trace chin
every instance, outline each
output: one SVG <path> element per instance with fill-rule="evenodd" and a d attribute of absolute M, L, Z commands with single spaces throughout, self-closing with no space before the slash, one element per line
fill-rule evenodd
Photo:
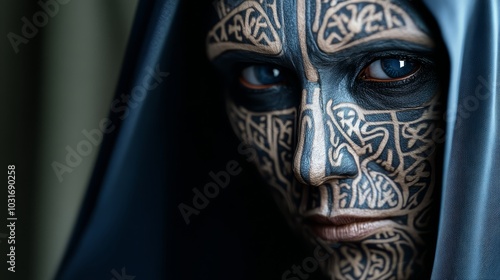
<path fill-rule="evenodd" d="M 432 224 L 431 220 L 432 204 L 430 199 L 425 200 L 406 209 L 389 210 L 385 209 L 376 210 L 359 208 L 342 209 L 332 209 L 332 198 L 324 195 L 332 192 L 337 184 L 327 184 L 317 187 L 305 186 L 294 179 L 291 185 L 296 185 L 296 189 L 302 189 L 301 195 L 296 197 L 291 196 L 285 197 L 279 194 L 275 196 L 276 202 L 280 205 L 292 228 L 301 235 L 314 253 L 319 268 L 329 279 L 424 279 L 428 278 L 430 258 L 427 254 L 433 244 Z M 429 198 L 432 190 L 431 186 L 427 186 Z M 320 255 L 326 257 L 316 257 Z"/>

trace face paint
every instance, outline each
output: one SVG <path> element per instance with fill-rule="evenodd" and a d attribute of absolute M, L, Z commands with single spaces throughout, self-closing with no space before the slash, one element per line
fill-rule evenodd
<path fill-rule="evenodd" d="M 427 54 L 432 51 L 433 41 L 417 25 L 418 16 L 408 4 L 386 0 L 314 1 L 227 1 L 217 2 L 219 20 L 209 34 L 207 44 L 209 55 L 226 78 L 228 95 L 227 104 L 229 118 L 236 133 L 244 143 L 254 148 L 256 165 L 266 183 L 272 187 L 278 203 L 289 218 L 292 225 L 313 244 L 319 243 L 327 247 L 331 256 L 323 270 L 333 279 L 409 279 L 424 271 L 425 252 L 431 245 L 428 240 L 434 230 L 430 228 L 436 177 L 434 132 L 441 124 L 442 109 L 439 102 L 439 86 L 432 61 Z M 259 40 L 225 38 L 233 44 L 217 44 L 213 34 L 237 33 L 235 16 L 244 14 L 249 26 L 246 32 Z M 270 48 L 272 42 L 280 42 L 280 48 Z M 260 22 L 260 30 L 254 28 Z"/>
<path fill-rule="evenodd" d="M 364 43 L 380 39 L 403 39 L 408 41 L 425 45 L 432 46 L 432 42 L 425 33 L 419 30 L 405 10 L 394 4 L 390 1 L 368 0 L 338 1 L 328 1 L 316 0 L 316 7 L 317 9 L 313 26 L 313 30 L 316 34 L 319 48 L 326 53 L 332 53 Z"/>
<path fill-rule="evenodd" d="M 274 55 L 281 53 L 282 49 L 281 39 L 276 30 L 281 28 L 281 25 L 277 19 L 276 2 L 267 6 L 272 10 L 271 15 L 267 14 L 265 9 L 256 1 L 245 1 L 238 6 L 232 9 L 226 6 L 225 1 L 220 1 L 215 3 L 218 15 L 221 19 L 212 29 L 208 34 L 207 41 L 208 57 L 212 59 L 222 53 L 229 50 L 244 50 L 258 53 Z"/>

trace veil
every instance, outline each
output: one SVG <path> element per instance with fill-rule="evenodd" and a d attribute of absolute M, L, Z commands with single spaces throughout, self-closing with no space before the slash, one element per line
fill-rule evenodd
<path fill-rule="evenodd" d="M 438 22 L 450 59 L 450 78 L 446 118 L 447 124 L 447 134 L 445 147 L 439 230 L 432 279 L 496 279 L 500 272 L 500 211 L 498 207 L 500 203 L 500 147 L 499 136 L 500 106 L 498 92 L 500 36 L 499 23 L 500 4 L 494 0 L 481 0 L 477 1 L 459 0 L 430 1 L 426 0 L 425 3 Z"/>
<path fill-rule="evenodd" d="M 177 205 L 191 198 L 193 188 L 206 182 L 210 168 L 223 167 L 225 163 L 209 160 L 214 155 L 225 160 L 237 155 L 235 151 L 223 152 L 229 129 L 222 124 L 224 116 L 220 100 L 210 95 L 210 86 L 216 86 L 204 56 L 203 25 L 195 32 L 196 18 L 204 15 L 204 10 L 189 1 L 169 0 L 140 1 L 124 64 L 109 118 L 117 128 L 105 136 L 78 220 L 56 279 L 131 279 L 135 276 L 141 279 L 188 279 L 189 269 L 199 269 L 202 275 L 214 263 L 235 274 L 246 267 L 239 264 L 255 256 L 247 256 L 239 249 L 250 247 L 233 236 L 233 227 L 215 220 L 205 220 L 204 226 L 194 223 L 188 232 Z M 450 62 L 450 76 L 446 120 L 447 124 L 438 233 L 432 279 L 496 279 L 500 273 L 500 141 L 500 104 L 498 99 L 500 14 L 500 3 L 496 0 L 422 0 L 439 25 Z M 198 234 L 214 234 L 202 230 L 212 228 L 221 236 L 207 236 L 204 240 L 226 240 L 228 248 L 203 243 L 224 262 L 218 263 L 196 248 L 199 244 L 189 241 Z M 221 203 L 208 210 L 215 217 L 227 207 L 233 211 L 242 205 Z M 246 225 L 239 223 L 237 215 L 225 214 L 240 227 L 240 231 L 247 231 Z M 196 259 L 201 256 L 203 263 L 180 264 L 181 260 Z M 188 48 L 182 43 L 192 39 L 200 45 Z M 192 216 L 195 220 L 205 213 Z M 203 174 L 199 178 L 192 173 Z"/>

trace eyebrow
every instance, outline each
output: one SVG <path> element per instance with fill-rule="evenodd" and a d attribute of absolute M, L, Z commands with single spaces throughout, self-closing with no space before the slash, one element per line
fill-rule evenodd
<path fill-rule="evenodd" d="M 375 34 L 363 37 L 351 42 L 342 45 L 338 44 L 337 45 L 329 43 L 326 40 L 322 42 L 318 41 L 317 43 L 319 48 L 326 54 L 332 54 L 360 45 L 371 42 L 385 41 L 390 40 L 395 40 L 402 41 L 419 45 L 427 48 L 431 48 L 435 47 L 435 44 L 431 37 L 426 34 L 422 32 L 416 31 L 408 31 L 403 32 L 383 31 Z"/>
<path fill-rule="evenodd" d="M 361 44 L 377 40 L 399 40 L 414 43 L 428 47 L 433 47 L 434 43 L 430 36 L 420 30 L 406 11 L 392 2 L 377 2 L 361 0 L 351 0 L 332 7 L 319 6 L 313 26 L 313 31 L 316 35 L 316 42 L 321 50 L 326 53 L 330 54 Z M 321 17 L 321 8 L 325 8 L 325 14 Z M 363 6 L 357 6 L 360 4 L 366 4 Z"/>
<path fill-rule="evenodd" d="M 363 44 L 376 41 L 398 40 L 416 44 L 428 48 L 433 48 L 435 44 L 431 37 L 419 29 L 406 11 L 392 2 L 385 2 L 381 3 L 363 0 L 350 0 L 333 7 L 328 6 L 322 14 L 320 4 L 315 12 L 323 15 L 316 14 L 312 27 L 313 39 L 321 51 L 326 54 L 333 54 Z M 249 52 L 271 56 L 280 56 L 283 51 L 283 44 L 277 31 L 281 26 L 273 26 L 269 16 L 257 1 L 246 1 L 230 10 L 224 7 L 218 12 L 220 20 L 212 27 L 206 38 L 207 54 L 210 61 L 228 51 L 236 51 Z M 360 30 L 351 30 L 348 24 L 359 19 L 356 15 L 365 13 Z M 366 6 L 352 6 L 365 2 Z"/>
<path fill-rule="evenodd" d="M 245 44 L 234 42 L 222 42 L 220 43 L 216 43 L 208 46 L 208 52 L 207 50 L 209 60 L 212 60 L 224 53 L 228 51 L 244 51 L 256 53 L 266 55 L 272 55 L 277 56 L 282 53 L 282 49 L 281 45 L 275 44 L 269 46 L 261 45 L 255 45 Z"/>
<path fill-rule="evenodd" d="M 283 48 L 281 40 L 279 35 L 268 16 L 259 3 L 252 1 L 245 1 L 222 17 L 218 23 L 208 33 L 206 41 L 208 58 L 212 60 L 224 52 L 231 50 L 249 51 L 269 55 L 277 55 L 281 54 Z"/>

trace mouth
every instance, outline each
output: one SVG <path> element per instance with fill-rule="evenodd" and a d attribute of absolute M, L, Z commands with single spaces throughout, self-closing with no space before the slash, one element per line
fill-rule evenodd
<path fill-rule="evenodd" d="M 380 231 L 385 228 L 390 227 L 393 222 L 387 218 L 367 217 L 347 216 L 345 215 L 333 217 L 329 217 L 317 215 L 306 218 L 306 223 L 311 229 L 314 234 L 325 241 L 335 243 L 337 242 L 356 241 L 362 240 L 368 236 Z"/>

